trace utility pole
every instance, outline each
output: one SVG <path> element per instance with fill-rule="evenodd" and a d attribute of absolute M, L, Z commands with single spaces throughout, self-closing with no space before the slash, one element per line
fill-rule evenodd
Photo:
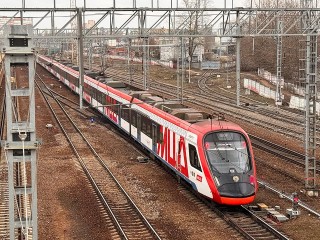
<path fill-rule="evenodd" d="M 276 106 L 281 105 L 282 105 L 282 94 L 281 90 L 282 68 L 282 41 L 283 25 L 282 20 L 281 22 L 278 18 L 277 25 L 278 34 L 277 39 L 277 68 L 276 75 L 277 73 L 276 91 L 275 102 Z"/>
<path fill-rule="evenodd" d="M 305 187 L 307 195 L 312 196 L 318 196 L 318 191 L 316 183 L 316 151 L 317 143 L 316 126 L 317 118 L 316 114 L 317 86 L 317 29 L 313 26 L 314 18 L 309 11 L 304 11 L 302 18 L 302 25 L 301 27 L 307 35 L 305 40 L 301 44 L 305 47 L 300 49 L 299 79 L 305 83 L 305 133 L 304 137 L 305 149 Z M 302 3 L 304 7 L 312 8 L 314 6 L 312 0 L 303 0 Z"/>
<path fill-rule="evenodd" d="M 183 87 L 185 79 L 185 51 L 186 53 L 185 48 L 185 44 L 184 39 L 182 36 L 180 39 L 181 51 L 180 56 L 181 54 L 181 90 L 180 88 L 181 92 L 181 103 L 183 103 Z"/>
<path fill-rule="evenodd" d="M 236 44 L 236 94 L 236 100 L 237 106 L 240 106 L 240 69 L 241 60 L 240 59 L 240 45 L 241 41 L 240 34 L 240 13 L 238 9 L 237 13 L 236 22 L 237 26 L 236 31 L 237 31 Z"/>
<path fill-rule="evenodd" d="M 83 107 L 83 103 L 82 101 L 83 95 L 84 75 L 84 66 L 83 47 L 83 40 L 82 21 L 82 10 L 83 9 L 79 8 L 77 10 L 78 29 L 78 50 L 79 68 L 79 101 L 80 109 L 84 108 Z"/>

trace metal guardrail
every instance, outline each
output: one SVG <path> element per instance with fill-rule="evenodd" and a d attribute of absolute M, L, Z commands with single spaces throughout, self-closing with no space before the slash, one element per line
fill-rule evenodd
<path fill-rule="evenodd" d="M 264 187 L 269 190 L 273 191 L 273 192 L 278 194 L 282 196 L 284 198 L 292 202 L 293 202 L 293 197 L 281 191 L 276 189 L 268 184 L 268 183 L 258 180 L 259 185 L 260 185 Z M 310 213 L 311 213 L 316 216 L 320 218 L 320 213 L 310 207 L 306 204 L 299 200 L 298 203 L 298 205 Z"/>

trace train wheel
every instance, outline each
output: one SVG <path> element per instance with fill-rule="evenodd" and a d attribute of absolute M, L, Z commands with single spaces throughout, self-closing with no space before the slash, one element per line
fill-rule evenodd
<path fill-rule="evenodd" d="M 180 184 L 181 182 L 181 178 L 179 174 L 176 174 L 176 178 L 178 183 Z"/>

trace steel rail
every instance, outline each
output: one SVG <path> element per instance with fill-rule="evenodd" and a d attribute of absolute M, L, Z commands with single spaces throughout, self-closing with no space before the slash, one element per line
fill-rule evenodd
<path fill-rule="evenodd" d="M 95 156 L 99 161 L 102 166 L 106 169 L 119 188 L 126 197 L 132 206 L 133 206 L 140 217 L 144 222 L 156 239 L 161 239 L 160 237 L 152 226 L 144 216 L 137 206 L 130 197 L 112 173 L 111 171 L 90 143 L 86 138 L 81 131 L 76 125 L 69 115 L 64 109 L 57 99 L 53 96 L 53 97 L 74 127 L 88 145 L 90 149 Z M 52 107 L 50 105 L 50 108 L 54 115 L 61 128 L 69 142 L 79 161 L 84 169 L 86 174 L 96 190 L 100 199 L 102 200 L 104 204 L 114 221 L 116 222 L 117 228 L 122 236 L 126 239 L 128 238 L 123 228 L 114 213 L 111 207 L 107 202 L 100 189 L 93 178 L 78 152 L 72 141 L 63 127 L 57 116 L 56 116 Z M 49 106 L 48 100 L 44 97 L 48 105 Z M 38 88 L 41 89 L 37 82 L 36 83 Z M 46 86 L 45 86 L 49 92 L 51 90 Z M 41 80 L 41 78 L 38 74 L 39 79 Z"/>

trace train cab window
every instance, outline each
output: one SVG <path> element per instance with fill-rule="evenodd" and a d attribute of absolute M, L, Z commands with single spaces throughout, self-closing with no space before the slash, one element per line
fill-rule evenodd
<path fill-rule="evenodd" d="M 235 132 L 221 131 L 223 132 L 215 132 L 208 134 L 205 138 L 204 144 L 206 156 L 212 170 L 221 173 L 237 172 L 238 173 L 245 173 L 251 170 L 252 167 L 251 164 L 250 152 L 245 138 L 242 134 Z"/>
<path fill-rule="evenodd" d="M 196 148 L 193 145 L 189 144 L 189 154 L 190 162 L 191 166 L 199 170 L 200 171 L 202 171 L 199 159 Z"/>

